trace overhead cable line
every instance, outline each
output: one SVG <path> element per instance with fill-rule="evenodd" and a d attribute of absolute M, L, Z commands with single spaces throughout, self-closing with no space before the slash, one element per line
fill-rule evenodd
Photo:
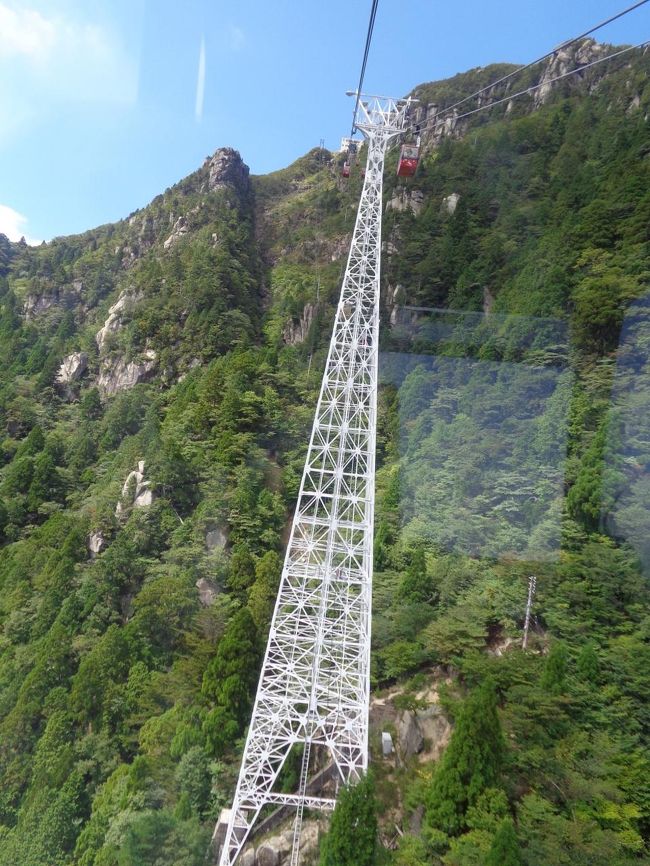
<path fill-rule="evenodd" d="M 551 57 L 560 49 L 567 48 L 615 21 L 648 3 L 650 0 L 637 0 L 639 1 L 592 27 L 588 30 L 562 43 L 557 47 L 538 58 L 524 65 L 458 101 L 438 111 L 431 120 L 435 120 L 440 116 L 451 112 L 456 108 L 481 95 Z"/>
<path fill-rule="evenodd" d="M 615 58 L 632 51 L 643 48 L 650 45 L 650 41 L 645 41 L 636 45 L 627 47 L 619 51 L 597 59 L 560 75 L 499 99 L 490 103 L 471 110 L 455 117 L 454 120 L 458 121 L 482 111 L 489 109 L 524 95 L 530 94 L 544 86 L 555 83 L 599 64 Z"/>
<path fill-rule="evenodd" d="M 352 137 L 355 132 L 355 121 L 364 79 L 372 38 L 377 10 L 379 0 L 372 0 L 369 22 L 365 46 L 362 63 L 359 81 L 356 93 L 356 98 L 353 113 L 351 132 Z M 648 3 L 648 0 L 643 1 Z"/>

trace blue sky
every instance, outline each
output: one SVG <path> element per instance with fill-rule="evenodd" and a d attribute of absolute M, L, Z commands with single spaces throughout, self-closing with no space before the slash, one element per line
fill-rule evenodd
<path fill-rule="evenodd" d="M 193 170 L 220 145 L 236 146 L 255 174 L 283 167 L 323 139 L 332 150 L 349 130 L 352 103 L 343 92 L 356 86 L 371 0 L 243 0 L 227 3 L 215 0 L 0 0 L 0 232 L 34 241 L 79 231 L 124 217 Z M 464 0 L 446 4 L 430 0 L 380 0 L 373 46 L 366 76 L 367 91 L 401 96 L 417 84 L 497 61 L 525 62 L 625 7 L 633 0 Z M 650 37 L 650 3 L 600 33 L 601 41 L 634 44 Z"/>

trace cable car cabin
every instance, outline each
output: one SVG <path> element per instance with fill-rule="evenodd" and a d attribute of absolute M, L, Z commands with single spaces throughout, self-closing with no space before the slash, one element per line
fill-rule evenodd
<path fill-rule="evenodd" d="M 398 162 L 397 177 L 411 177 L 415 175 L 419 160 L 419 146 L 411 144 L 406 144 L 401 147 L 400 157 Z"/>
<path fill-rule="evenodd" d="M 342 171 L 342 175 L 345 179 L 350 177 L 350 165 L 347 161 L 343 163 Z"/>

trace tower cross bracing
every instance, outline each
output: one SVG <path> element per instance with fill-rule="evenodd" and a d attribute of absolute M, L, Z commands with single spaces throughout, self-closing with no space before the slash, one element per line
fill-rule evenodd
<path fill-rule="evenodd" d="M 334 798 L 308 795 L 307 786 L 312 748 L 323 747 L 336 768 L 338 783 L 356 782 L 367 769 L 371 602 L 378 361 L 382 191 L 385 153 L 391 140 L 403 132 L 410 101 L 379 97 L 362 97 L 355 124 L 368 141 L 366 171 L 301 484 L 239 778 L 220 859 L 221 866 L 234 864 L 262 809 L 270 804 L 296 808 L 291 865 L 298 864 L 303 809 L 333 809 Z M 303 744 L 301 773 L 296 793 L 281 793 L 274 786 L 292 747 Z"/>

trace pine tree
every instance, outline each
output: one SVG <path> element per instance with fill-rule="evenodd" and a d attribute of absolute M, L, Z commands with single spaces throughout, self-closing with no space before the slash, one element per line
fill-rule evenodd
<path fill-rule="evenodd" d="M 231 745 L 249 719 L 252 702 L 252 696 L 258 676 L 258 643 L 255 625 L 248 609 L 243 607 L 230 621 L 220 641 L 215 655 L 204 673 L 202 687 L 203 696 L 215 704 L 208 713 L 202 728 L 215 754 L 220 754 Z"/>
<path fill-rule="evenodd" d="M 255 561 L 247 548 L 243 544 L 239 544 L 234 547 L 231 555 L 230 568 L 230 572 L 227 580 L 228 588 L 235 594 L 243 599 L 247 590 L 253 583 L 255 579 Z"/>
<path fill-rule="evenodd" d="M 566 677 L 568 658 L 568 654 L 566 645 L 560 641 L 553 645 L 547 658 L 544 670 L 541 679 L 541 685 L 544 690 L 551 694 L 561 694 L 564 689 Z"/>
<path fill-rule="evenodd" d="M 427 800 L 426 820 L 429 826 L 453 836 L 466 828 L 465 815 L 468 807 L 475 804 L 480 794 L 488 787 L 498 787 L 505 748 L 505 743 L 497 711 L 497 700 L 495 686 L 491 680 L 487 680 L 468 697 L 461 710 L 449 745 L 441 760 L 433 779 Z"/>
<path fill-rule="evenodd" d="M 279 555 L 274 551 L 268 551 L 255 565 L 255 580 L 248 592 L 248 607 L 258 630 L 262 632 L 268 627 L 272 614 L 275 601 L 277 594 L 282 565 Z"/>
<path fill-rule="evenodd" d="M 522 866 L 523 863 L 513 821 L 509 817 L 500 824 L 495 835 L 489 852 L 484 866 Z"/>
<path fill-rule="evenodd" d="M 331 821 L 329 832 L 323 841 L 321 852 L 320 866 L 375 866 L 377 843 L 377 827 L 376 804 L 374 793 L 374 787 L 371 777 L 366 776 L 357 785 L 344 787 L 339 795 Z"/>
<path fill-rule="evenodd" d="M 599 673 L 599 660 L 596 648 L 594 642 L 587 642 L 581 649 L 576 661 L 576 665 L 577 671 L 581 678 L 590 683 L 595 683 Z"/>

